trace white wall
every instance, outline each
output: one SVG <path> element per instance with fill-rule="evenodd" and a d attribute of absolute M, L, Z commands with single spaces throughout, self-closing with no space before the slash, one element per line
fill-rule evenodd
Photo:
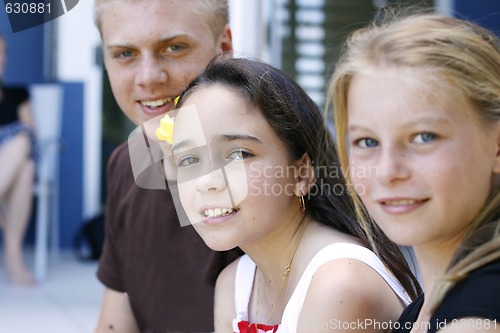
<path fill-rule="evenodd" d="M 265 39 L 265 24 L 263 2 L 262 0 L 229 0 L 230 12 L 230 25 L 232 30 L 234 54 L 235 56 L 248 57 L 262 59 L 264 54 L 263 54 Z M 265 1 L 270 2 L 270 0 L 266 0 Z"/>
<path fill-rule="evenodd" d="M 453 16 L 454 0 L 434 0 L 434 5 L 436 8 L 436 12 L 440 14 L 449 16 Z"/>
<path fill-rule="evenodd" d="M 84 145 L 83 168 L 84 172 L 83 179 L 83 218 L 89 218 L 100 212 L 101 156 L 101 130 L 102 126 L 101 111 L 102 89 L 101 68 L 95 64 L 96 49 L 100 44 L 100 38 L 98 32 L 93 23 L 92 12 L 93 0 L 82 0 L 71 10 L 57 19 L 58 28 L 57 63 L 58 79 L 62 81 L 83 81 L 85 89 L 84 94 Z"/>

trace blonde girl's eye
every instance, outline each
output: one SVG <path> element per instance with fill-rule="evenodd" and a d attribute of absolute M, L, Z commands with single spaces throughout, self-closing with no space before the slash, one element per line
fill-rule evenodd
<path fill-rule="evenodd" d="M 437 136 L 436 134 L 429 132 L 424 132 L 417 134 L 414 139 L 414 142 L 417 143 L 427 143 L 436 140 Z"/>
<path fill-rule="evenodd" d="M 362 138 L 355 141 L 355 146 L 357 146 L 361 148 L 373 148 L 378 146 L 378 141 L 374 139 L 370 138 Z"/>

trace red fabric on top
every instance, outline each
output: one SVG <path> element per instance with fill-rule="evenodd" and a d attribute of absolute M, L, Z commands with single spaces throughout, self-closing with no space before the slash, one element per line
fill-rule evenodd
<path fill-rule="evenodd" d="M 248 321 L 241 321 L 239 322 L 238 323 L 239 333 L 275 333 L 278 329 L 279 325 L 274 325 L 256 324 L 252 323 L 251 325 Z"/>

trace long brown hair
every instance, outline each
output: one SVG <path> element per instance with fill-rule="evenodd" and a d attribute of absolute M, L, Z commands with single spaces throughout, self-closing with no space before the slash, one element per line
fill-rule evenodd
<path fill-rule="evenodd" d="M 314 220 L 356 237 L 367 247 L 375 252 L 404 287 L 411 298 L 415 298 L 420 291 L 418 283 L 414 276 L 398 246 L 392 242 L 377 228 L 370 233 L 366 233 L 357 220 L 355 209 L 346 189 L 346 182 L 341 172 L 335 144 L 319 108 L 308 95 L 289 75 L 270 65 L 257 61 L 239 58 L 219 59 L 212 62 L 203 73 L 192 82 L 181 96 L 178 105 L 182 105 L 187 96 L 200 87 L 215 84 L 223 84 L 235 89 L 246 98 L 248 103 L 257 107 L 277 134 L 287 146 L 290 156 L 297 160 L 307 152 L 314 166 L 316 182 L 315 187 L 305 197 L 307 212 Z"/>

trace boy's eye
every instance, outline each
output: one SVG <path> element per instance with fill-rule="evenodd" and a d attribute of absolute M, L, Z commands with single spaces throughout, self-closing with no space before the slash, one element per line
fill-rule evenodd
<path fill-rule="evenodd" d="M 117 54 L 117 57 L 120 58 L 127 58 L 133 56 L 133 52 L 129 50 L 125 50 L 127 51 L 122 51 Z"/>
<path fill-rule="evenodd" d="M 253 156 L 254 155 L 244 150 L 239 149 L 239 150 L 233 152 L 229 154 L 227 158 L 229 159 L 238 160 L 244 160 L 248 158 Z"/>
<path fill-rule="evenodd" d="M 170 45 L 165 49 L 167 53 L 168 52 L 173 53 L 181 51 L 183 48 L 183 46 L 176 44 L 172 45 Z"/>
<path fill-rule="evenodd" d="M 425 143 L 430 142 L 436 139 L 437 136 L 433 133 L 427 132 L 422 132 L 424 133 L 420 133 L 415 136 L 414 142 L 419 143 Z"/>
<path fill-rule="evenodd" d="M 177 165 L 178 167 L 183 166 L 189 166 L 195 164 L 199 162 L 199 159 L 195 157 L 191 156 L 187 156 L 179 160 L 178 164 Z"/>
<path fill-rule="evenodd" d="M 368 138 L 361 138 L 363 139 L 356 140 L 355 144 L 360 147 L 363 148 L 372 148 L 378 146 L 378 142 L 374 139 Z"/>

